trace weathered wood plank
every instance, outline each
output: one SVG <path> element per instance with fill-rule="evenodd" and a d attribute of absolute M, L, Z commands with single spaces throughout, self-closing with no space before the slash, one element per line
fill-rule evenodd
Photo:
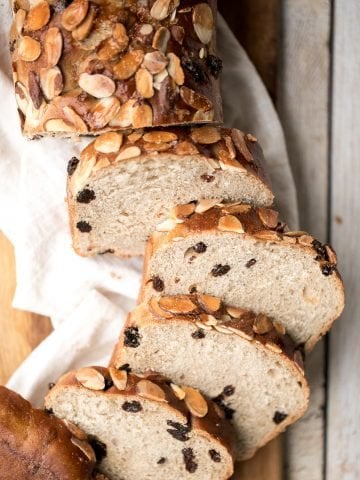
<path fill-rule="evenodd" d="M 282 27 L 278 87 L 278 108 L 284 129 L 290 160 L 297 188 L 300 214 L 300 227 L 311 232 L 319 238 L 325 241 L 327 236 L 328 199 L 328 98 L 330 71 L 329 39 L 330 35 L 330 2 L 325 0 L 304 0 L 300 2 L 283 0 Z M 312 392 L 309 410 L 304 418 L 292 428 L 286 438 L 287 479 L 295 480 L 299 479 L 318 480 L 323 479 L 324 433 L 324 419 L 323 408 L 325 400 L 324 375 L 324 341 L 307 360 L 307 372 Z"/>
<path fill-rule="evenodd" d="M 327 417 L 327 480 L 358 480 L 360 476 L 360 402 L 360 379 L 359 375 L 360 355 L 360 330 L 359 326 L 360 308 L 360 275 L 358 245 L 358 240 L 360 233 L 360 165 L 358 158 L 360 147 L 360 100 L 359 89 L 360 67 L 360 3 L 355 0 L 345 1 L 335 0 L 334 7 L 333 71 L 332 146 L 331 156 L 332 178 L 332 193 L 331 238 L 340 259 L 340 269 L 345 281 L 347 297 L 347 304 L 343 318 L 339 321 L 330 335 L 329 356 L 329 393 Z"/>

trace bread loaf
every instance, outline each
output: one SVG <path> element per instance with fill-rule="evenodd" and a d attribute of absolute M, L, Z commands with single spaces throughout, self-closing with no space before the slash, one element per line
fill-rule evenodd
<path fill-rule="evenodd" d="M 206 399 L 195 389 L 181 388 L 162 377 L 153 374 L 138 376 L 128 373 L 126 367 L 120 370 L 95 367 L 81 369 L 64 375 L 46 397 L 46 407 L 52 409 L 56 415 L 72 422 L 88 433 L 96 437 L 103 446 L 103 458 L 99 465 L 99 469 L 113 480 L 138 480 L 144 478 L 158 480 L 194 479 L 205 480 L 209 479 L 216 480 L 228 479 L 233 474 L 233 465 L 231 453 L 234 437 L 230 426 L 216 405 Z"/>
<path fill-rule="evenodd" d="M 68 170 L 68 201 L 74 249 L 81 255 L 87 256 L 110 251 L 118 255 L 140 255 L 144 253 L 146 240 L 158 223 L 167 218 L 171 206 L 201 198 L 223 198 L 229 201 L 243 201 L 262 206 L 272 205 L 273 196 L 262 170 L 263 156 L 261 148 L 253 136 L 244 134 L 238 130 L 212 127 L 195 128 L 171 128 L 164 130 L 140 130 L 126 133 L 112 132 L 101 135 L 82 152 L 80 160 L 71 159 Z"/>
<path fill-rule="evenodd" d="M 226 306 L 216 297 L 199 294 L 186 296 L 162 297 L 152 297 L 149 303 L 138 306 L 130 315 L 122 333 L 111 363 L 118 368 L 127 363 L 136 371 L 141 372 L 153 369 L 171 377 L 176 383 L 183 383 L 199 388 L 222 407 L 227 417 L 232 420 L 237 433 L 236 458 L 242 460 L 249 458 L 263 445 L 300 417 L 307 408 L 309 391 L 303 372 L 302 354 L 286 334 L 282 326 L 263 315 L 257 315 L 252 312 Z"/>
<path fill-rule="evenodd" d="M 94 134 L 120 128 L 222 122 L 222 110 L 218 79 L 223 64 L 216 55 L 215 36 L 216 0 L 158 0 L 140 1 L 130 0 L 119 2 L 115 0 L 43 0 L 29 3 L 22 0 L 13 0 L 14 18 L 10 40 L 16 97 L 21 117 L 23 134 L 28 137 L 49 134 L 64 136 Z"/>
<path fill-rule="evenodd" d="M 183 223 L 169 222 L 165 225 L 169 231 L 156 232 L 149 241 L 146 258 L 141 299 L 148 299 L 154 295 L 173 295 L 197 292 L 221 297 L 227 304 L 265 314 L 280 322 L 297 344 L 304 344 L 306 350 L 311 349 L 342 312 L 344 305 L 344 293 L 342 281 L 338 272 L 336 254 L 330 245 L 324 245 L 305 232 L 287 232 L 274 210 L 263 208 L 253 208 L 248 205 L 228 204 L 211 207 L 211 202 L 200 201 L 196 204 L 192 204 L 187 217 L 182 219 Z"/>
<path fill-rule="evenodd" d="M 94 470 L 96 457 L 93 449 L 88 441 L 87 436 L 78 428 L 55 417 L 50 410 L 45 411 L 32 408 L 31 404 L 14 392 L 13 392 L 0 385 L 0 480 L 88 480 L 92 479 L 99 480 L 107 480 L 101 474 L 97 475 Z"/>

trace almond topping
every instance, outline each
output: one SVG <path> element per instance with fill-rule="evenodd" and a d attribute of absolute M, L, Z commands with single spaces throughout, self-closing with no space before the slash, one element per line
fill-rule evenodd
<path fill-rule="evenodd" d="M 301 373 L 304 374 L 304 362 L 303 357 L 300 351 L 298 350 L 297 350 L 294 355 L 294 359 L 295 363 L 298 367 Z"/>
<path fill-rule="evenodd" d="M 73 423 L 65 419 L 63 419 L 63 421 L 68 429 L 74 436 L 75 437 L 80 440 L 85 440 L 86 442 L 87 438 L 88 438 L 86 433 L 76 425 Z"/>
<path fill-rule="evenodd" d="M 334 251 L 330 245 L 325 245 L 325 249 L 328 257 L 329 262 L 336 265 L 337 263 L 337 259 L 336 252 Z"/>
<path fill-rule="evenodd" d="M 208 405 L 206 401 L 202 395 L 199 391 L 190 387 L 181 387 L 185 393 L 185 403 L 189 410 L 193 415 L 197 417 L 202 418 L 206 416 L 208 412 Z"/>
<path fill-rule="evenodd" d="M 120 53 L 120 50 L 118 44 L 115 40 L 114 38 L 108 38 L 101 43 L 99 49 L 98 49 L 96 54 L 99 59 L 103 61 L 110 61 Z"/>
<path fill-rule="evenodd" d="M 244 233 L 244 230 L 242 225 L 239 219 L 233 215 L 226 215 L 222 217 L 221 217 L 218 224 L 218 229 L 222 231 L 226 231 L 240 233 Z"/>
<path fill-rule="evenodd" d="M 196 122 L 212 122 L 214 119 L 214 111 L 215 110 L 211 109 L 207 111 L 198 110 L 198 111 L 194 113 L 193 117 L 193 121 Z"/>
<path fill-rule="evenodd" d="M 183 69 L 182 69 L 180 60 L 178 56 L 173 53 L 169 53 L 167 56 L 168 60 L 169 58 L 169 63 L 167 68 L 169 73 L 170 77 L 174 79 L 175 83 L 180 86 L 184 84 L 185 77 Z"/>
<path fill-rule="evenodd" d="M 40 80 L 41 88 L 47 100 L 52 100 L 56 96 L 60 95 L 63 89 L 63 77 L 61 71 L 57 66 L 47 69 L 40 69 Z"/>
<path fill-rule="evenodd" d="M 246 310 L 241 308 L 233 307 L 229 306 L 231 307 L 226 307 L 226 310 L 229 315 L 233 318 L 237 319 L 241 318 L 244 313 L 246 313 Z"/>
<path fill-rule="evenodd" d="M 58 63 L 62 53 L 63 45 L 63 40 L 62 35 L 59 29 L 55 27 L 52 27 L 47 30 L 44 41 L 44 48 L 47 59 L 47 63 L 49 67 L 53 67 Z"/>
<path fill-rule="evenodd" d="M 162 318 L 164 318 L 168 319 L 172 318 L 172 314 L 169 313 L 160 308 L 159 303 L 159 299 L 153 296 L 149 302 L 150 309 L 152 310 L 153 314 Z"/>
<path fill-rule="evenodd" d="M 197 35 L 201 42 L 206 45 L 210 42 L 213 34 L 214 24 L 214 20 L 212 10 L 207 3 L 200 3 L 194 7 L 192 19 L 194 28 Z"/>
<path fill-rule="evenodd" d="M 156 226 L 156 230 L 159 232 L 166 232 L 170 231 L 176 227 L 177 223 L 174 219 L 166 219 L 166 220 L 162 222 Z"/>
<path fill-rule="evenodd" d="M 222 202 L 222 200 L 220 199 L 200 199 L 197 204 L 195 210 L 196 213 L 203 213 L 209 210 L 215 206 L 216 205 Z"/>
<path fill-rule="evenodd" d="M 213 315 L 207 314 L 200 314 L 200 318 L 202 323 L 207 326 L 213 326 L 217 325 L 218 321 L 217 320 Z"/>
<path fill-rule="evenodd" d="M 263 314 L 259 314 L 256 318 L 253 327 L 254 332 L 257 334 L 262 335 L 268 333 L 272 330 L 273 326 L 273 325 L 269 318 Z"/>
<path fill-rule="evenodd" d="M 67 120 L 68 120 L 74 125 L 77 132 L 83 134 L 88 132 L 88 130 L 87 126 L 80 116 L 70 107 L 66 105 L 63 109 L 64 114 Z"/>
<path fill-rule="evenodd" d="M 131 146 L 133 147 L 128 147 L 121 151 L 114 161 L 120 161 L 138 157 L 141 155 L 141 151 L 139 147 L 135 146 Z"/>
<path fill-rule="evenodd" d="M 141 139 L 143 136 L 143 130 L 137 130 L 127 136 L 127 139 L 130 141 L 128 142 L 134 143 Z"/>
<path fill-rule="evenodd" d="M 180 95 L 183 101 L 189 106 L 197 110 L 208 111 L 212 109 L 212 104 L 208 98 L 198 93 L 193 90 L 187 87 L 183 86 L 180 89 Z"/>
<path fill-rule="evenodd" d="M 114 385 L 117 389 L 121 391 L 126 389 L 127 383 L 127 371 L 125 370 L 119 370 L 115 368 L 111 367 L 110 366 L 109 371 L 110 375 Z"/>
<path fill-rule="evenodd" d="M 232 160 L 236 158 L 236 151 L 232 140 L 229 136 L 225 136 L 224 138 L 225 142 L 229 155 Z"/>
<path fill-rule="evenodd" d="M 93 449 L 87 441 L 80 440 L 76 437 L 72 437 L 71 440 L 72 443 L 81 450 L 84 455 L 88 458 L 88 460 L 94 463 L 96 462 L 96 458 L 95 453 Z"/>
<path fill-rule="evenodd" d="M 143 24 L 140 28 L 139 32 L 140 34 L 145 36 L 150 35 L 153 31 L 153 26 L 150 24 Z"/>
<path fill-rule="evenodd" d="M 247 340 L 252 341 L 253 339 L 253 333 L 247 332 L 244 331 L 239 328 L 238 328 L 230 326 L 227 328 L 233 333 L 238 336 Z"/>
<path fill-rule="evenodd" d="M 164 53 L 166 53 L 168 42 L 170 39 L 170 33 L 168 29 L 164 27 L 160 27 L 155 33 L 153 39 L 152 46 L 153 48 L 161 51 Z"/>
<path fill-rule="evenodd" d="M 144 98 L 152 98 L 154 95 L 153 82 L 153 78 L 151 74 L 148 70 L 144 68 L 140 68 L 136 73 L 135 79 L 137 92 Z"/>
<path fill-rule="evenodd" d="M 120 109 L 120 104 L 119 100 L 115 97 L 107 97 L 109 98 L 104 98 L 92 103 L 90 110 L 91 124 L 94 129 L 99 129 L 103 128 L 119 113 Z"/>
<path fill-rule="evenodd" d="M 276 321 L 274 321 L 273 324 L 274 327 L 278 334 L 279 333 L 280 335 L 284 335 L 286 334 L 286 330 L 284 326 L 280 323 Z"/>
<path fill-rule="evenodd" d="M 155 1 L 150 11 L 151 16 L 155 19 L 158 20 L 163 20 L 167 17 L 179 6 L 180 0 L 155 0 Z"/>
<path fill-rule="evenodd" d="M 129 127 L 133 122 L 133 117 L 134 107 L 136 102 L 135 99 L 130 99 L 125 103 L 121 106 L 116 115 L 114 116 L 110 122 L 110 126 L 115 127 L 113 126 L 125 128 L 123 127 Z"/>
<path fill-rule="evenodd" d="M 257 209 L 258 214 L 260 219 L 264 225 L 270 228 L 275 228 L 278 224 L 278 219 L 279 215 L 277 211 L 267 208 L 265 208 L 261 207 Z"/>
<path fill-rule="evenodd" d="M 101 135 L 95 140 L 94 145 L 95 150 L 101 153 L 107 154 L 112 153 L 118 152 L 122 144 L 123 139 L 123 135 L 120 133 L 112 132 L 108 132 Z"/>
<path fill-rule="evenodd" d="M 26 17 L 27 14 L 25 10 L 21 9 L 20 9 L 16 12 L 15 16 L 14 23 L 16 30 L 17 34 L 19 34 L 20 35 L 23 29 Z"/>
<path fill-rule="evenodd" d="M 179 155 L 194 155 L 199 154 L 199 152 L 197 148 L 191 142 L 187 141 L 183 141 L 179 143 L 178 143 L 175 148 L 175 153 Z"/>
<path fill-rule="evenodd" d="M 94 22 L 96 15 L 96 9 L 94 5 L 91 5 L 88 13 L 85 19 L 77 28 L 72 31 L 72 36 L 75 40 L 80 41 L 84 40 L 90 33 L 93 27 Z"/>
<path fill-rule="evenodd" d="M 138 395 L 145 398 L 152 400 L 163 402 L 166 402 L 166 398 L 165 393 L 161 387 L 152 382 L 148 380 L 142 380 L 137 383 L 136 388 Z"/>
<path fill-rule="evenodd" d="M 26 30 L 33 31 L 39 30 L 45 26 L 49 22 L 50 16 L 50 9 L 49 5 L 47 1 L 42 1 L 31 8 L 27 16 L 25 26 Z"/>
<path fill-rule="evenodd" d="M 144 58 L 144 54 L 142 50 L 132 50 L 134 51 L 127 52 L 121 59 L 114 67 L 114 73 L 116 78 L 120 80 L 126 80 L 133 76 L 136 72 L 140 66 Z"/>
<path fill-rule="evenodd" d="M 173 383 L 171 383 L 170 386 L 173 391 L 175 395 L 179 400 L 183 400 L 184 399 L 186 395 L 183 389 L 177 385 Z"/>
<path fill-rule="evenodd" d="M 147 132 L 143 137 L 144 141 L 152 143 L 158 143 L 171 142 L 176 141 L 178 137 L 177 136 L 176 134 L 171 132 L 158 130 L 158 131 L 154 130 L 154 131 Z"/>
<path fill-rule="evenodd" d="M 187 296 L 180 295 L 176 296 L 164 296 L 159 299 L 159 306 L 164 310 L 173 314 L 187 314 L 192 312 L 197 309 L 197 305 L 189 298 Z"/>
<path fill-rule="evenodd" d="M 213 313 L 217 312 L 220 308 L 221 304 L 221 300 L 217 297 L 207 295 L 203 294 L 199 294 L 197 298 L 198 298 L 199 303 L 202 308 L 211 313 Z"/>
<path fill-rule="evenodd" d="M 168 64 L 168 60 L 164 54 L 160 51 L 155 51 L 145 54 L 144 58 L 143 65 L 151 74 L 155 75 L 161 72 L 165 69 Z"/>
<path fill-rule="evenodd" d="M 62 119 L 51 119 L 47 120 L 44 126 L 46 131 L 48 132 L 65 133 L 74 133 L 76 132 L 76 128 L 71 124 L 66 122 Z"/>
<path fill-rule="evenodd" d="M 282 350 L 280 346 L 272 342 L 266 342 L 265 347 L 274 352 L 275 353 L 282 353 Z"/>
<path fill-rule="evenodd" d="M 184 219 L 185 218 L 191 215 L 195 210 L 195 204 L 193 203 L 188 203 L 190 204 L 177 205 L 174 209 L 174 214 L 176 218 Z"/>
<path fill-rule="evenodd" d="M 62 25 L 66 30 L 71 31 L 78 27 L 85 18 L 87 14 L 89 6 L 88 0 L 73 0 L 73 2 L 66 8 L 62 14 L 62 18 L 61 21 Z"/>
<path fill-rule="evenodd" d="M 247 140 L 253 143 L 256 143 L 257 142 L 257 138 L 251 134 L 246 134 L 246 136 L 245 136 Z"/>
<path fill-rule="evenodd" d="M 254 232 L 254 237 L 255 237 L 261 240 L 276 241 L 282 240 L 281 239 L 277 233 L 273 231 L 269 230 L 263 230 L 255 233 Z"/>
<path fill-rule="evenodd" d="M 40 43 L 36 40 L 28 36 L 23 36 L 20 40 L 18 48 L 18 54 L 20 59 L 27 62 L 32 62 L 39 58 L 41 51 L 41 47 Z"/>
<path fill-rule="evenodd" d="M 19 108 L 25 116 L 29 105 L 29 95 L 24 85 L 19 82 L 16 82 L 15 87 L 15 91 L 17 104 Z"/>
<path fill-rule="evenodd" d="M 245 141 L 243 132 L 240 131 L 236 129 L 232 129 L 231 137 L 237 149 L 241 155 L 247 162 L 251 163 L 253 160 L 252 154 L 250 152 Z"/>
<path fill-rule="evenodd" d="M 86 92 L 96 98 L 103 98 L 112 96 L 115 91 L 115 85 L 114 81 L 110 78 L 104 75 L 100 74 L 95 74 L 91 75 L 87 73 L 82 73 L 79 78 L 79 86 Z"/>
<path fill-rule="evenodd" d="M 76 380 L 83 386 L 91 390 L 104 390 L 105 386 L 105 379 L 103 375 L 95 369 L 90 367 L 86 367 L 78 370 L 75 375 Z"/>
<path fill-rule="evenodd" d="M 143 149 L 148 152 L 160 152 L 169 150 L 172 146 L 170 143 L 150 143 L 146 142 L 143 146 Z"/>
<path fill-rule="evenodd" d="M 122 23 L 117 23 L 114 28 L 113 31 L 113 36 L 119 47 L 119 51 L 123 52 L 128 46 L 129 42 L 129 38 L 125 27 Z"/>
<path fill-rule="evenodd" d="M 153 114 L 152 110 L 150 106 L 146 104 L 142 104 L 135 107 L 134 108 L 132 122 L 133 120 L 133 127 L 136 128 L 140 128 L 152 126 L 153 120 Z"/>
<path fill-rule="evenodd" d="M 300 245 L 307 246 L 311 247 L 314 240 L 314 239 L 315 238 L 310 235 L 304 234 L 306 235 L 300 235 L 302 236 L 298 237 L 298 242 Z"/>
<path fill-rule="evenodd" d="M 214 329 L 220 333 L 228 335 L 234 334 L 233 333 L 228 327 L 217 324 L 217 325 L 214 326 Z"/>

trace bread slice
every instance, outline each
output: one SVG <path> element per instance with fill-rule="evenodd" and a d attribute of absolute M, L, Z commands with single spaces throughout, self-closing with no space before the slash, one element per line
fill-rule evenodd
<path fill-rule="evenodd" d="M 232 420 L 237 433 L 236 457 L 239 461 L 249 458 L 263 445 L 300 417 L 307 408 L 309 391 L 303 372 L 302 354 L 285 333 L 284 328 L 264 315 L 257 315 L 252 312 L 226 306 L 216 297 L 199 294 L 186 296 L 152 297 L 149 303 L 139 305 L 130 315 L 122 333 L 111 362 L 117 369 L 127 364 L 136 371 L 142 372 L 153 369 L 171 377 L 175 382 L 197 387 L 223 407 L 226 416 Z"/>
<path fill-rule="evenodd" d="M 216 0 L 188 0 L 183 9 L 180 0 L 162 0 L 129 2 L 114 0 L 75 0 L 30 2 L 11 0 L 14 16 L 10 39 L 16 98 L 20 114 L 23 134 L 31 138 L 40 135 L 67 136 L 93 134 L 127 128 L 206 123 L 220 123 L 222 119 L 222 105 L 218 78 L 223 64 L 216 54 Z"/>
<path fill-rule="evenodd" d="M 32 408 L 31 404 L 20 396 L 0 385 L 0 480 L 29 480 L 33 479 L 40 480 L 107 480 L 103 475 L 95 473 L 95 452 L 88 442 L 88 438 L 80 429 L 53 416 L 51 412 Z"/>
<path fill-rule="evenodd" d="M 103 134 L 82 152 L 79 163 L 75 158 L 69 163 L 68 198 L 73 245 L 77 253 L 86 256 L 110 251 L 120 256 L 143 255 L 147 238 L 154 230 L 156 225 L 167 217 L 171 206 L 199 198 L 219 198 L 229 201 L 244 201 L 260 206 L 270 206 L 273 201 L 273 195 L 267 183 L 261 166 L 263 159 L 262 151 L 254 137 L 244 134 L 238 130 L 212 127 L 174 129 L 137 131 L 126 134 L 117 133 Z"/>
<path fill-rule="evenodd" d="M 277 212 L 264 208 L 253 208 L 248 205 L 233 204 L 213 206 L 214 202 L 200 201 L 196 204 L 179 207 L 178 211 L 186 213 L 159 226 L 149 242 L 146 257 L 142 292 L 139 299 L 148 299 L 154 295 L 172 295 L 198 292 L 220 297 L 228 304 L 271 316 L 284 326 L 296 343 L 305 345 L 307 351 L 330 329 L 334 320 L 338 318 L 344 308 L 344 291 L 342 282 L 336 267 L 337 263 L 336 254 L 329 245 L 323 245 L 305 232 L 286 232 L 284 225 L 279 222 Z"/>
<path fill-rule="evenodd" d="M 61 418 L 69 420 L 88 433 L 96 437 L 104 446 L 104 456 L 98 468 L 113 480 L 138 480 L 143 478 L 161 480 L 181 479 L 220 480 L 227 479 L 233 474 L 232 447 L 234 434 L 228 422 L 223 418 L 216 404 L 206 400 L 197 390 L 185 387 L 181 388 L 162 377 L 152 374 L 137 376 L 122 370 L 91 367 L 69 373 L 62 377 L 46 398 L 46 407 L 51 409 Z"/>

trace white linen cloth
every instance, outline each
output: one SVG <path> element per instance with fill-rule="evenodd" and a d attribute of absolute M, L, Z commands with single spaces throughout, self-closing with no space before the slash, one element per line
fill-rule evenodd
<path fill-rule="evenodd" d="M 54 328 L 53 333 L 37 347 L 13 375 L 8 385 L 36 404 L 41 404 L 48 382 L 54 381 L 66 370 L 84 365 L 107 363 L 126 315 L 135 302 L 140 282 L 142 260 L 123 260 L 108 256 L 93 258 L 80 258 L 72 251 L 65 200 L 66 168 L 68 159 L 77 155 L 89 139 L 76 140 L 47 138 L 30 142 L 21 137 L 12 84 L 7 39 L 11 16 L 9 7 L 0 2 L 0 90 L 1 94 L 0 129 L 0 228 L 14 244 L 16 257 L 17 288 L 14 300 L 14 307 L 39 313 L 50 317 Z M 264 150 L 267 168 L 282 216 L 293 228 L 297 227 L 297 210 L 295 189 L 289 165 L 282 129 L 271 100 L 254 67 L 222 18 L 219 17 L 218 38 L 219 50 L 224 62 L 222 85 L 226 125 L 256 134 Z"/>

